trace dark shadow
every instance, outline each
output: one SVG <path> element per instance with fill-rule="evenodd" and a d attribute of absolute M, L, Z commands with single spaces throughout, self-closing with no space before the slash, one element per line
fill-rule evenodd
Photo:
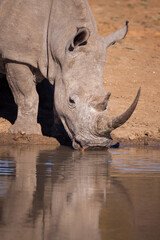
<path fill-rule="evenodd" d="M 46 78 L 42 82 L 37 84 L 36 87 L 39 97 L 38 122 L 41 126 L 42 132 L 43 135 L 51 137 L 55 137 L 62 145 L 71 145 L 71 142 L 62 124 L 55 111 L 55 109 L 53 113 L 54 105 L 53 107 L 54 103 L 53 101 L 54 97 L 54 85 L 53 87 Z M 6 79 L 6 75 L 2 74 L 0 74 L 0 117 L 1 117 L 7 120 L 13 124 L 14 124 L 15 121 L 17 117 L 17 111 L 18 109 L 13 96 Z"/>
<path fill-rule="evenodd" d="M 2 74 L 0 74 L 0 117 L 4 118 L 11 122 L 13 124 L 15 121 L 17 117 L 17 105 L 15 104 L 13 96 L 8 84 L 7 80 L 6 79 L 6 75 Z"/>

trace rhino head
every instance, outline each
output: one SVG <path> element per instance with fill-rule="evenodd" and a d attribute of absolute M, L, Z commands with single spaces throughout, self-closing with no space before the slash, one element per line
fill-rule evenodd
<path fill-rule="evenodd" d="M 77 32 L 67 41 L 64 52 L 63 62 L 55 59 L 59 68 L 59 70 L 55 82 L 55 96 L 54 98 L 56 111 L 64 126 L 64 127 L 72 141 L 72 145 L 75 149 L 95 147 L 110 147 L 112 140 L 110 134 L 111 131 L 125 123 L 129 118 L 133 112 L 137 104 L 140 93 L 140 89 L 134 101 L 127 111 L 119 116 L 113 117 L 108 116 L 107 110 L 110 93 L 106 93 L 103 87 L 103 70 L 106 59 L 106 52 L 108 47 L 118 41 L 124 38 L 128 30 L 128 21 L 126 25 L 121 29 L 107 36 L 102 38 L 97 35 L 91 34 L 89 29 L 85 27 L 77 28 Z"/>

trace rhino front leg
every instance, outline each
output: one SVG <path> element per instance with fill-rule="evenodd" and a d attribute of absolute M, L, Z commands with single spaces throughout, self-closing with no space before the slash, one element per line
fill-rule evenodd
<path fill-rule="evenodd" d="M 27 134 L 41 134 L 41 131 L 37 124 L 38 102 L 38 96 L 35 85 L 35 78 L 30 69 L 27 65 L 14 63 L 7 63 L 6 66 L 6 73 L 8 82 L 13 94 L 15 101 L 18 106 L 18 114 L 17 119 L 14 124 L 10 127 L 9 131 L 13 133 L 23 132 Z"/>

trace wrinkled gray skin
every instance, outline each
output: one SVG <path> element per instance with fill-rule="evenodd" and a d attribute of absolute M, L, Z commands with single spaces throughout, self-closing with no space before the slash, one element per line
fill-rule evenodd
<path fill-rule="evenodd" d="M 21 131 L 28 133 L 40 133 L 37 122 L 38 96 L 36 90 L 35 85 L 45 77 L 55 86 L 55 93 L 54 102 L 56 111 L 73 143 L 74 149 L 93 147 L 108 147 L 111 143 L 110 132 L 124 123 L 130 116 L 134 110 L 138 101 L 139 93 L 130 108 L 123 114 L 114 118 L 107 116 L 107 106 L 110 93 L 106 94 L 103 85 L 103 70 L 106 58 L 106 51 L 109 46 L 124 38 L 127 32 L 128 27 L 128 23 L 121 29 L 103 38 L 99 37 L 95 21 L 86 0 L 13 0 L 1 0 L 0 5 L 0 72 L 5 73 L 10 87 L 13 93 L 15 101 L 18 106 L 18 116 L 16 121 L 9 130 L 13 133 Z"/>

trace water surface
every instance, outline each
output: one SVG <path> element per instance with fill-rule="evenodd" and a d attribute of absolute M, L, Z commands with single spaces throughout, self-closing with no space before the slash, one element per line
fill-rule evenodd
<path fill-rule="evenodd" d="M 50 146 L 0 146 L 0 239 L 5 240 L 33 240 L 107 240 L 130 240 L 134 239 L 139 240 L 156 240 L 160 239 L 160 149 L 143 149 L 129 148 L 113 149 L 109 151 L 91 151 L 81 152 L 72 150 L 66 147 L 61 147 L 55 150 Z"/>

